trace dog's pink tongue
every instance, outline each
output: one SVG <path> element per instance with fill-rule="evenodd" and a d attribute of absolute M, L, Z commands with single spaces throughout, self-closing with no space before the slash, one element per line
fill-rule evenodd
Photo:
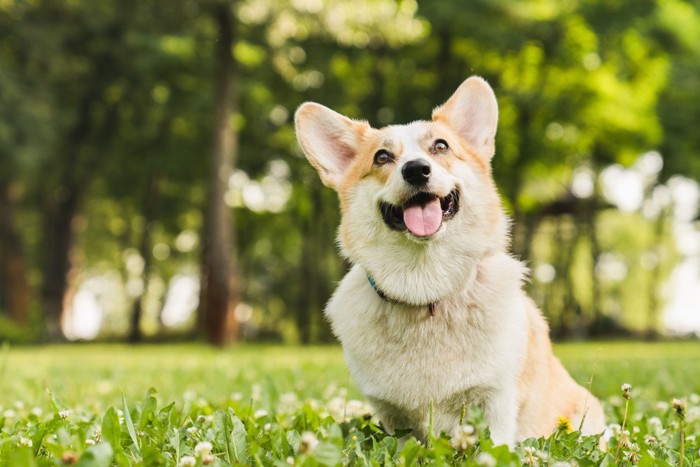
<path fill-rule="evenodd" d="M 425 237 L 430 236 L 436 233 L 440 226 L 442 221 L 442 211 L 439 199 L 435 198 L 424 205 L 414 205 L 404 208 L 403 215 L 404 222 L 410 232 L 415 235 L 421 237 Z"/>

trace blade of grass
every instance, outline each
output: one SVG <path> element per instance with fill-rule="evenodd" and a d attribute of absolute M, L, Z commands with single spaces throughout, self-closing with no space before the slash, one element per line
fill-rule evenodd
<path fill-rule="evenodd" d="M 140 454 L 140 448 L 138 440 L 134 426 L 131 418 L 129 409 L 123 392 L 122 393 L 122 399 L 124 416 L 124 420 L 127 427 L 127 430 L 138 453 Z"/>

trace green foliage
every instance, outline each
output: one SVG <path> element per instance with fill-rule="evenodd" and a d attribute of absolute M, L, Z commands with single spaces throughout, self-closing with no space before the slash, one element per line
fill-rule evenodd
<path fill-rule="evenodd" d="M 15 380 L 32 379 L 33 368 L 22 365 L 27 358 L 41 366 L 52 366 L 77 380 L 78 386 L 66 385 L 36 398 L 7 386 L 0 388 L 0 463 L 10 465 L 51 465 L 76 463 L 87 466 L 128 465 L 187 465 L 188 459 L 197 465 L 331 466 L 338 465 L 500 465 L 570 465 L 591 466 L 624 465 L 678 465 L 681 450 L 680 437 L 683 430 L 685 465 L 694 465 L 700 461 L 700 440 L 691 435 L 700 431 L 700 387 L 694 376 L 698 370 L 698 344 L 648 344 L 646 353 L 641 345 L 620 343 L 557 346 L 557 353 L 580 375 L 582 371 L 574 362 L 597 365 L 593 390 L 604 400 L 611 436 L 602 450 L 600 436 L 583 437 L 564 426 L 548 437 L 527 440 L 513 447 L 494 446 L 488 438 L 488 428 L 479 409 L 468 407 L 460 431 L 434 434 L 429 440 L 417 440 L 407 435 L 401 439 L 386 433 L 368 413 L 372 409 L 356 398 L 355 388 L 336 385 L 342 358 L 339 348 L 301 349 L 262 347 L 223 353 L 192 345 L 145 349 L 105 346 L 85 346 L 80 351 L 67 347 L 53 347 L 50 352 L 28 348 L 9 351 L 10 372 Z M 77 386 L 99 388 L 105 383 L 103 369 L 110 367 L 130 374 L 127 393 L 83 396 L 75 391 Z M 672 402 L 662 384 L 667 376 L 659 374 L 649 355 L 673 367 L 681 356 L 692 368 L 669 377 L 674 382 L 671 392 L 680 398 Z M 173 375 L 172 369 L 187 361 L 208 371 L 202 375 Z M 240 373 L 262 368 L 248 379 L 225 377 L 213 370 L 225 365 Z M 629 407 L 625 409 L 619 386 L 626 381 L 634 381 Z M 193 378 L 200 376 L 205 384 L 198 396 L 187 395 Z M 136 395 L 143 385 L 157 382 L 168 397 L 149 387 L 143 396 Z M 614 370 L 629 364 L 635 366 L 629 375 Z M 163 376 L 153 373 L 153 365 L 164 367 Z M 82 359 L 85 374 L 72 366 Z M 121 356 L 123 364 L 109 360 L 112 355 Z M 251 398 L 237 394 L 250 388 Z M 309 361 L 316 361 L 317 367 L 305 368 Z M 624 429 L 620 426 L 626 409 L 627 415 Z"/>
<path fill-rule="evenodd" d="M 290 116 L 301 102 L 312 99 L 378 126 L 425 118 L 470 74 L 485 76 L 499 97 L 500 117 L 494 173 L 506 205 L 520 225 L 535 222 L 544 204 L 566 197 L 574 169 L 584 164 L 596 173 L 611 163 L 631 164 L 640 153 L 658 148 L 665 158 L 660 183 L 677 172 L 700 178 L 700 140 L 697 136 L 700 14 L 696 3 L 673 0 L 563 2 L 541 1 L 416 2 L 412 0 L 339 0 L 316 2 L 243 0 L 231 3 L 237 37 L 231 52 L 237 61 L 241 95 L 238 110 L 229 120 L 240 132 L 240 143 L 226 201 L 233 210 L 245 302 L 253 305 L 255 326 L 264 338 L 323 342 L 331 337 L 321 311 L 346 266 L 338 259 L 334 241 L 339 216 L 334 193 L 322 185 L 297 148 Z M 42 294 L 60 274 L 45 266 L 55 253 L 50 241 L 61 234 L 75 234 L 72 261 L 78 273 L 71 276 L 76 289 L 92 279 L 117 284 L 109 297 L 99 297 L 106 315 L 104 337 L 124 336 L 134 300 L 146 302 L 145 330 L 150 335 L 166 332 L 158 320 L 168 283 L 177 274 L 198 274 L 207 159 L 212 137 L 216 29 L 210 13 L 215 1 L 191 2 L 177 6 L 148 1 L 106 2 L 43 0 L 0 4 L 0 180 L 13 186 L 14 229 L 22 239 L 35 309 L 43 308 Z M 73 220 L 59 228 L 51 222 L 64 201 L 75 200 Z M 18 342 L 41 333 L 19 331 L 0 322 L 0 336 Z M 143 253 L 147 270 L 133 271 L 127 263 Z M 576 287 L 584 290 L 596 279 L 589 274 Z M 260 193 L 277 196 L 278 202 L 260 202 Z M 515 234 L 517 254 L 529 250 Z M 142 239 L 150 241 L 150 251 L 140 252 Z M 547 312 L 554 317 L 562 312 L 553 306 Z M 128 283 L 144 285 L 127 293 Z M 609 244 L 624 244 L 624 235 Z M 634 291 L 632 279 L 624 287 Z"/>

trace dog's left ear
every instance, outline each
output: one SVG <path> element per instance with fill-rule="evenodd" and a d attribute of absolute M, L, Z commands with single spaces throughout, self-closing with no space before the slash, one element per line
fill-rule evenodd
<path fill-rule="evenodd" d="M 498 110 L 496 98 L 492 89 L 486 81 L 479 77 L 473 76 L 464 81 L 450 98 L 441 106 L 435 109 L 432 116 L 434 121 L 442 121 L 451 127 L 480 155 L 490 160 L 495 152 L 495 139 L 498 117 Z"/>

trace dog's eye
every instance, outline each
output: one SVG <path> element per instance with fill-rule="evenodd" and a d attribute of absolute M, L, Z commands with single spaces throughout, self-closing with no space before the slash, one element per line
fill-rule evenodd
<path fill-rule="evenodd" d="M 438 153 L 442 153 L 448 150 L 449 148 L 447 142 L 442 139 L 439 139 L 434 142 L 433 147 L 433 152 Z"/>
<path fill-rule="evenodd" d="M 374 158 L 374 165 L 379 166 L 383 165 L 394 160 L 392 156 L 387 150 L 383 149 L 382 149 L 376 152 Z"/>

